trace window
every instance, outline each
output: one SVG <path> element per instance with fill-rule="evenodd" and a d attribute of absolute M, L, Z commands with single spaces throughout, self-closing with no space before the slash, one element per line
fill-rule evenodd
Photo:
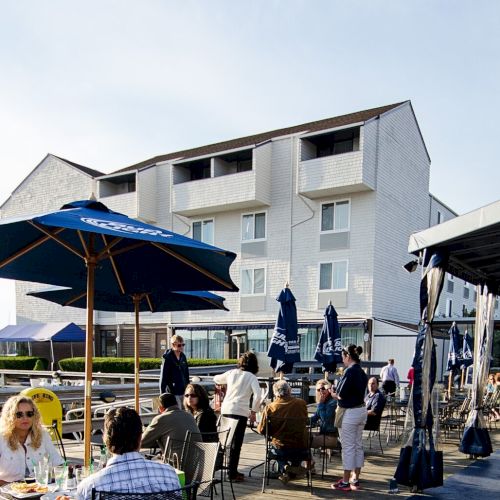
<path fill-rule="evenodd" d="M 464 284 L 463 297 L 465 299 L 469 299 L 470 295 L 470 292 L 468 283 L 465 282 Z"/>
<path fill-rule="evenodd" d="M 242 241 L 262 240 L 266 238 L 266 212 L 261 213 L 245 214 L 242 217 Z"/>
<path fill-rule="evenodd" d="M 214 219 L 210 219 L 206 220 L 193 222 L 192 227 L 192 238 L 199 241 L 212 245 L 214 244 Z"/>
<path fill-rule="evenodd" d="M 320 264 L 320 279 L 319 290 L 347 290 L 348 261 L 336 261 L 334 262 Z"/>
<path fill-rule="evenodd" d="M 452 274 L 446 273 L 447 279 L 447 292 L 450 293 L 454 293 L 454 284 L 453 280 L 454 278 Z"/>
<path fill-rule="evenodd" d="M 452 315 L 452 299 L 447 299 L 446 304 L 446 315 L 447 317 L 451 317 Z"/>
<path fill-rule="evenodd" d="M 339 201 L 322 205 L 321 216 L 321 232 L 332 231 L 345 231 L 349 230 L 350 216 L 350 203 L 347 199 L 343 201 Z"/>
<path fill-rule="evenodd" d="M 437 211 L 437 224 L 439 224 L 443 221 L 443 217 L 441 212 L 439 211 Z"/>
<path fill-rule="evenodd" d="M 117 357 L 116 331 L 108 330 L 104 330 L 100 332 L 101 346 L 101 356 L 106 357 Z"/>
<path fill-rule="evenodd" d="M 265 294 L 265 268 L 256 268 L 254 269 L 243 269 L 241 273 L 241 288 L 240 293 L 243 295 L 250 295 Z"/>

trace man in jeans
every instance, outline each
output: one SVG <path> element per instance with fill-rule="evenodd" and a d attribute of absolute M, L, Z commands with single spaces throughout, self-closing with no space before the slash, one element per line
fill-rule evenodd
<path fill-rule="evenodd" d="M 189 381 L 189 370 L 186 356 L 183 351 L 185 346 L 184 339 L 178 335 L 174 335 L 171 339 L 172 348 L 166 351 L 163 355 L 163 359 L 160 372 L 160 394 L 167 392 L 175 395 L 177 400 L 178 406 L 183 410 L 183 399 L 184 391 Z"/>
<path fill-rule="evenodd" d="M 307 406 L 304 400 L 291 396 L 291 389 L 287 381 L 281 380 L 273 384 L 273 391 L 276 397 L 274 401 L 267 405 L 263 412 L 262 419 L 256 431 L 262 434 L 266 434 L 266 422 L 268 433 L 272 438 L 271 445 L 271 453 L 275 456 L 278 463 L 280 475 L 279 479 L 285 483 L 294 478 L 305 475 L 307 470 L 301 466 L 301 462 L 309 459 L 309 448 L 307 427 L 308 417 Z"/>

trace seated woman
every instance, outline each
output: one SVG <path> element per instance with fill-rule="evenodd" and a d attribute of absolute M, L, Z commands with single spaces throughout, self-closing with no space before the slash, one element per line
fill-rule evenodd
<path fill-rule="evenodd" d="M 204 388 L 198 384 L 188 384 L 185 389 L 184 394 L 184 406 L 185 410 L 193 415 L 200 431 L 203 435 L 203 441 L 209 442 L 217 441 L 216 431 L 217 433 L 217 418 L 212 408 L 210 407 L 208 395 Z"/>
<path fill-rule="evenodd" d="M 6 483 L 20 480 L 33 475 L 33 465 L 38 463 L 47 454 L 52 465 L 61 465 L 63 460 L 53 444 L 48 432 L 42 427 L 40 414 L 37 407 L 31 398 L 21 395 L 16 395 L 8 399 L 4 405 L 0 418 L 0 485 Z"/>
<path fill-rule="evenodd" d="M 338 431 L 334 425 L 337 402 L 331 395 L 330 390 L 330 385 L 327 380 L 321 379 L 316 384 L 316 402 L 318 403 L 316 412 L 311 418 L 312 424 L 316 426 L 319 422 L 319 432 L 313 434 L 310 447 L 315 448 L 325 447 L 330 448 L 336 448 L 338 443 Z"/>

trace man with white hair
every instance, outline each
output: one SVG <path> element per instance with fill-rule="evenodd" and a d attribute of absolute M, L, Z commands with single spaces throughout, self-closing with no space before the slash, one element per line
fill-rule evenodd
<path fill-rule="evenodd" d="M 262 434 L 266 434 L 271 437 L 271 452 L 275 456 L 278 463 L 280 475 L 279 479 L 285 483 L 294 478 L 305 475 L 306 469 L 300 465 L 302 461 L 309 459 L 309 446 L 307 429 L 308 415 L 306 401 L 291 396 L 291 389 L 287 381 L 281 380 L 273 384 L 273 391 L 276 399 L 265 407 L 262 419 L 256 431 Z"/>

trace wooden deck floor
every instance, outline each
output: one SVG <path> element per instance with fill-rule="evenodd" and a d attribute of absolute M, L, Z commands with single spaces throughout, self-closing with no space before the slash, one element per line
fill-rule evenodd
<path fill-rule="evenodd" d="M 242 451 L 239 470 L 245 473 L 245 481 L 241 483 L 235 483 L 234 487 L 237 499 L 250 500 L 268 500 L 272 498 L 279 500 L 290 500 L 302 498 L 341 498 L 347 495 L 354 495 L 372 499 L 395 498 L 388 494 L 389 482 L 393 475 L 398 461 L 400 444 L 392 442 L 387 445 L 383 439 L 383 454 L 381 454 L 376 441 L 372 439 L 372 450 L 369 450 L 367 440 L 365 440 L 365 466 L 362 472 L 362 487 L 360 491 L 347 493 L 334 491 L 330 488 L 330 484 L 341 476 L 341 460 L 339 454 L 334 454 L 328 466 L 328 471 L 322 481 L 320 472 L 321 466 L 321 456 L 315 455 L 316 467 L 319 473 L 313 477 L 313 495 L 309 493 L 305 480 L 294 481 L 284 485 L 277 479 L 271 479 L 265 493 L 261 493 L 263 468 L 262 466 L 256 468 L 248 478 L 249 470 L 262 462 L 264 455 L 264 438 L 247 429 Z M 444 451 L 445 469 L 445 477 L 450 475 L 470 465 L 471 461 L 458 451 L 458 439 L 454 438 L 444 442 L 440 448 Z M 73 463 L 81 463 L 83 455 L 83 445 L 72 442 L 68 442 L 66 449 L 69 461 Z M 500 447 L 500 430 L 492 430 L 491 435 L 494 451 Z M 399 497 L 409 497 L 413 494 L 405 486 L 400 486 L 400 492 Z M 225 497 L 230 499 L 229 483 L 225 485 Z"/>

